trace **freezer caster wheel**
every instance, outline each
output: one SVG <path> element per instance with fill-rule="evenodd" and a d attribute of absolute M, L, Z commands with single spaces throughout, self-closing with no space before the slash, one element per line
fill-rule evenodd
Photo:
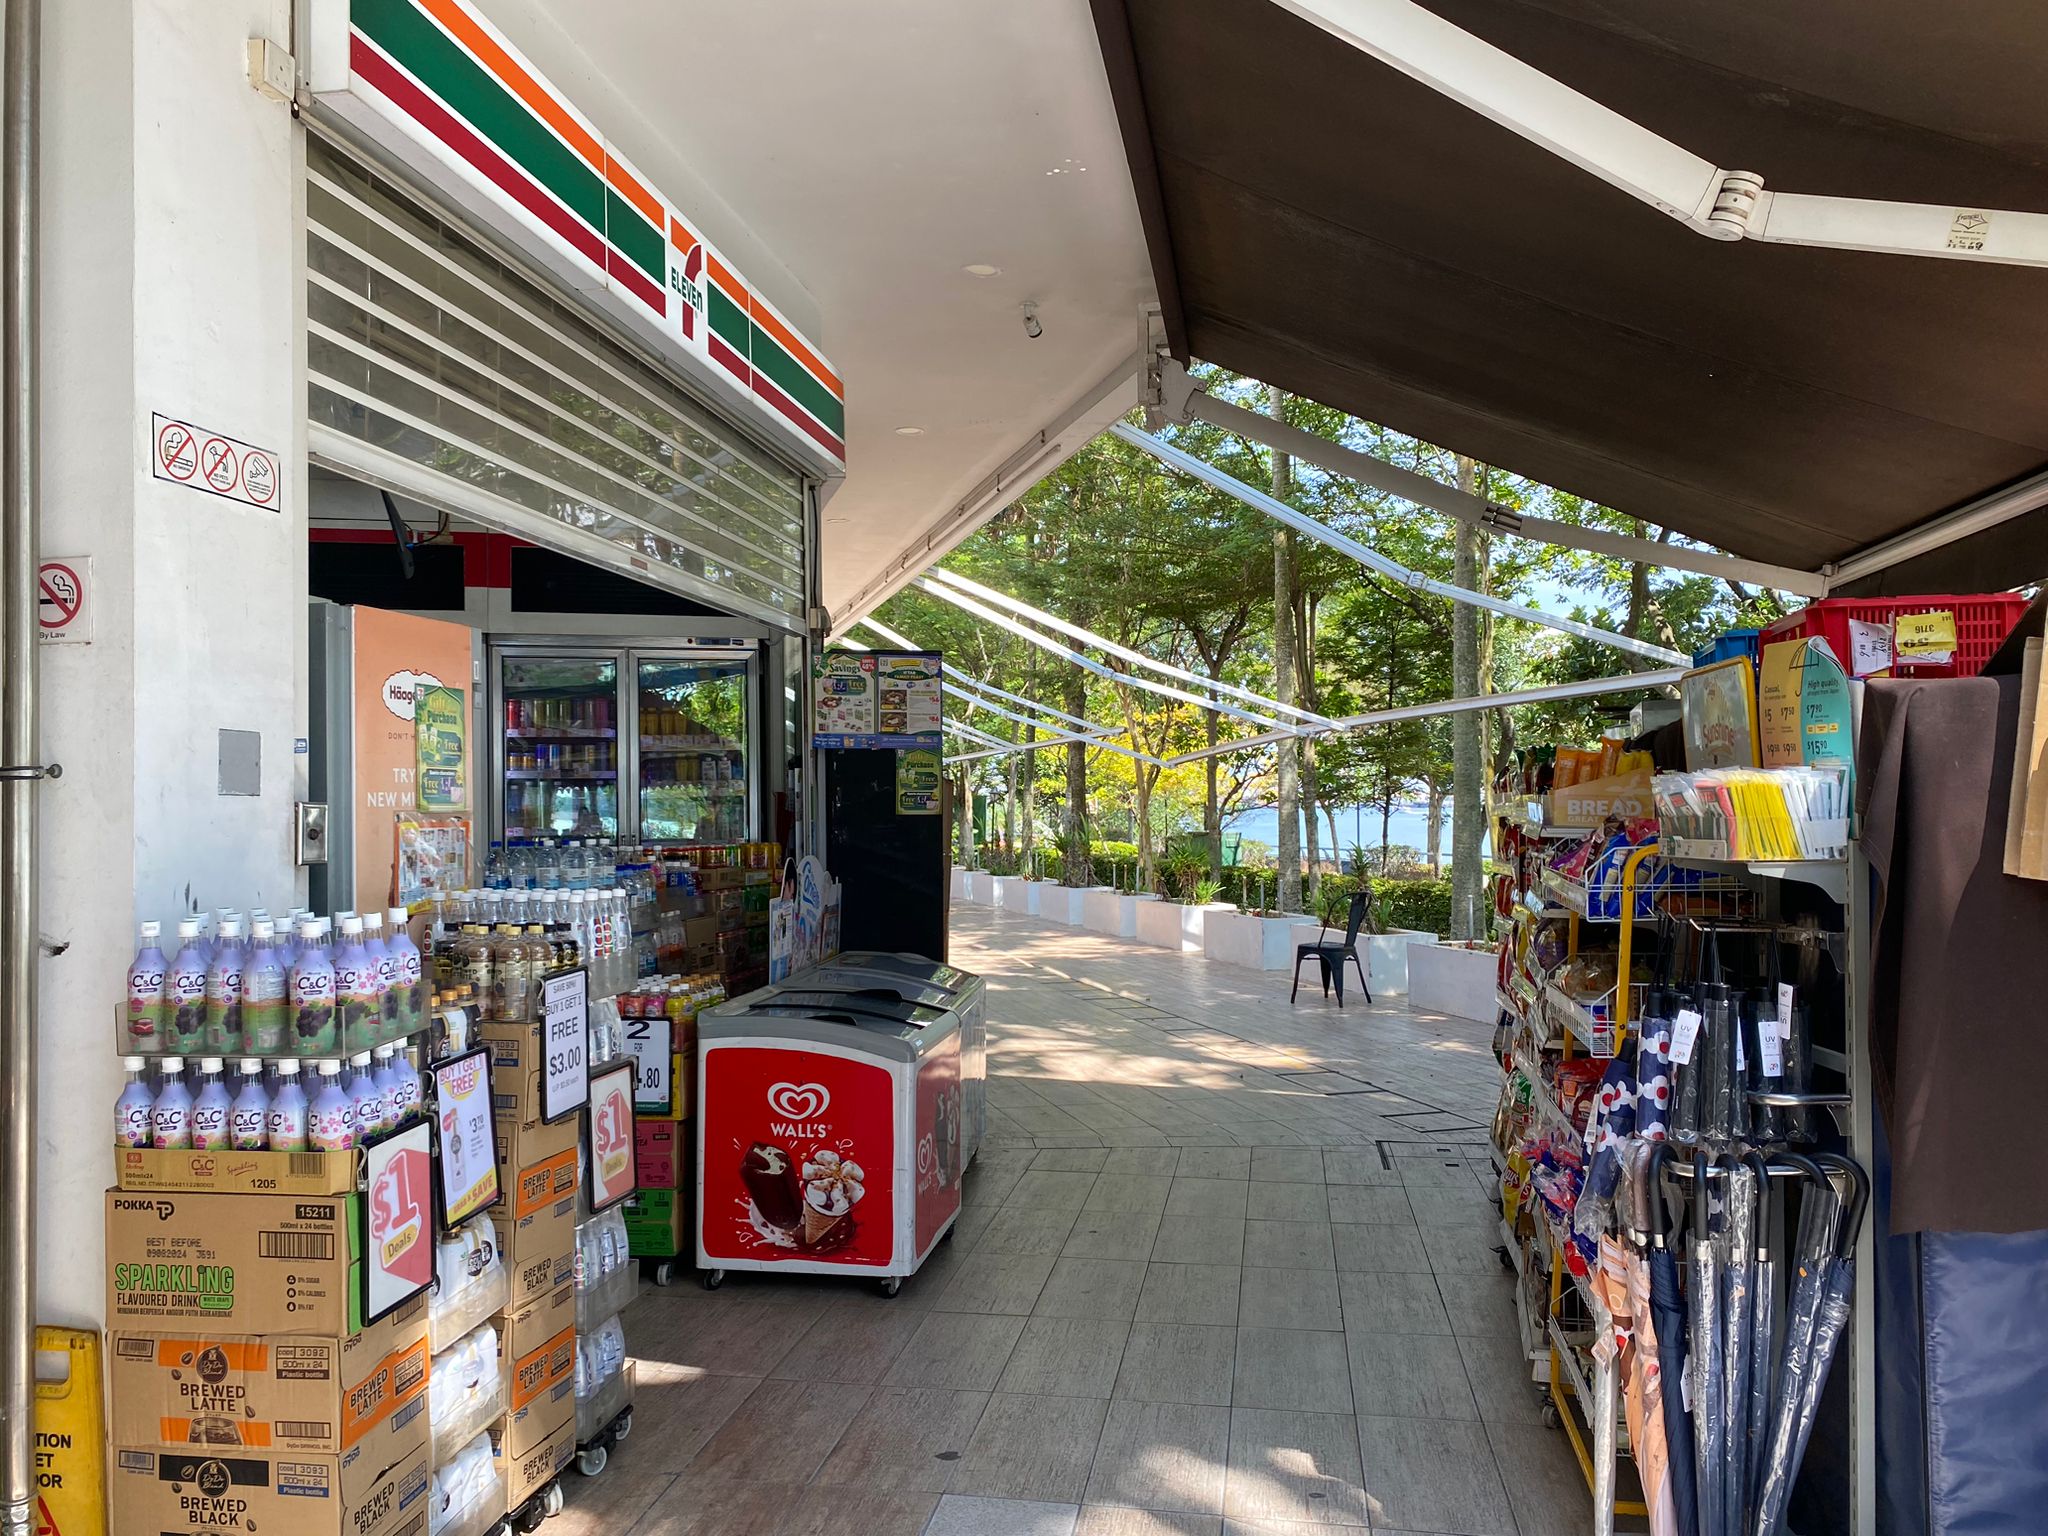
<path fill-rule="evenodd" d="M 628 1437 L 631 1431 L 633 1420 L 632 1408 L 628 1407 L 615 1422 L 612 1433 L 612 1440 L 614 1444 L 622 1441 Z"/>
<path fill-rule="evenodd" d="M 545 1517 L 551 1518 L 561 1513 L 565 1503 L 565 1494 L 561 1482 L 558 1480 L 549 1484 L 542 1497 L 542 1504 Z"/>
<path fill-rule="evenodd" d="M 951 1242 L 955 1236 L 957 1231 L 957 1221 L 948 1226 L 943 1233 L 941 1239 L 942 1242 Z"/>
<path fill-rule="evenodd" d="M 586 1477 L 596 1477 L 603 1471 L 608 1461 L 608 1451 L 603 1443 L 594 1444 L 578 1453 L 577 1462 L 578 1470 Z"/>
<path fill-rule="evenodd" d="M 889 1276 L 877 1281 L 877 1289 L 884 1298 L 893 1298 L 899 1293 L 902 1283 L 902 1276 Z"/>
<path fill-rule="evenodd" d="M 1560 1427 L 1562 1422 L 1561 1412 L 1555 1400 L 1547 1400 L 1542 1404 L 1541 1415 L 1542 1421 L 1546 1428 L 1556 1429 Z"/>
<path fill-rule="evenodd" d="M 513 1518 L 511 1522 L 523 1536 L 533 1536 L 539 1529 L 547 1517 L 545 1496 L 537 1496 L 528 1502 Z"/>
<path fill-rule="evenodd" d="M 652 1283 L 658 1287 L 666 1287 L 672 1284 L 674 1279 L 674 1264 L 669 1261 L 660 1261 L 651 1266 L 650 1277 Z"/>
<path fill-rule="evenodd" d="M 701 1285 L 708 1291 L 715 1291 L 721 1287 L 726 1277 L 724 1271 L 719 1269 L 704 1270 L 701 1274 Z"/>

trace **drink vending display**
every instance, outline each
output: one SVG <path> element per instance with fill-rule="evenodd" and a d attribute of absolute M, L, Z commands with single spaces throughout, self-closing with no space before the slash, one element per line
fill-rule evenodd
<path fill-rule="evenodd" d="M 891 1296 L 954 1225 L 968 1148 L 963 1145 L 963 1054 L 959 1014 L 872 988 L 849 990 L 809 971 L 710 1009 L 698 1019 L 697 1260 L 712 1287 L 731 1269 L 870 1275 Z"/>

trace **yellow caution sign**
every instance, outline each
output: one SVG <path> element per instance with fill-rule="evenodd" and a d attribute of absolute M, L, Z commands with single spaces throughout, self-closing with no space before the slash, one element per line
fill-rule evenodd
<path fill-rule="evenodd" d="M 34 1425 L 37 1486 L 36 1536 L 105 1536 L 107 1529 L 104 1448 L 106 1435 L 99 1336 L 98 1332 L 38 1326 Z"/>

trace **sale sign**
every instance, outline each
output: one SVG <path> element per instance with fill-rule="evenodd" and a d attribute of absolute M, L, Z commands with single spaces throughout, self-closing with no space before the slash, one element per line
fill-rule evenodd
<path fill-rule="evenodd" d="M 451 1228 L 499 1202 L 501 1192 L 495 1150 L 489 1052 L 477 1050 L 434 1067 L 440 1156 L 438 1161 L 442 1227 Z"/>
<path fill-rule="evenodd" d="M 365 1320 L 375 1322 L 426 1288 L 433 1280 L 434 1247 L 430 1219 L 431 1164 L 429 1124 L 423 1119 L 368 1145 L 365 1151 L 364 1246 Z"/>
<path fill-rule="evenodd" d="M 587 1130 L 589 1138 L 585 1160 L 590 1174 L 589 1201 L 591 1212 L 602 1211 L 633 1193 L 637 1183 L 633 1114 L 636 1071 L 631 1060 L 592 1075 Z"/>
<path fill-rule="evenodd" d="M 801 1262 L 886 1266 L 894 1247 L 895 1078 L 883 1065 L 824 1052 L 706 1042 L 703 1049 L 703 1107 L 701 1244 L 708 1259 L 766 1263 Z"/>

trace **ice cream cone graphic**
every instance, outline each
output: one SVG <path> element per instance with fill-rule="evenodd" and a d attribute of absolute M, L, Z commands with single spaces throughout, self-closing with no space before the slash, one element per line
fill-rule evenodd
<path fill-rule="evenodd" d="M 828 1150 L 819 1150 L 802 1165 L 803 1203 L 802 1219 L 804 1246 L 815 1248 L 840 1226 L 864 1194 L 864 1171 L 859 1164 Z"/>
<path fill-rule="evenodd" d="M 807 1202 L 803 1215 L 803 1233 L 806 1246 L 816 1247 L 844 1218 L 845 1212 L 834 1214 L 819 1210 Z"/>

